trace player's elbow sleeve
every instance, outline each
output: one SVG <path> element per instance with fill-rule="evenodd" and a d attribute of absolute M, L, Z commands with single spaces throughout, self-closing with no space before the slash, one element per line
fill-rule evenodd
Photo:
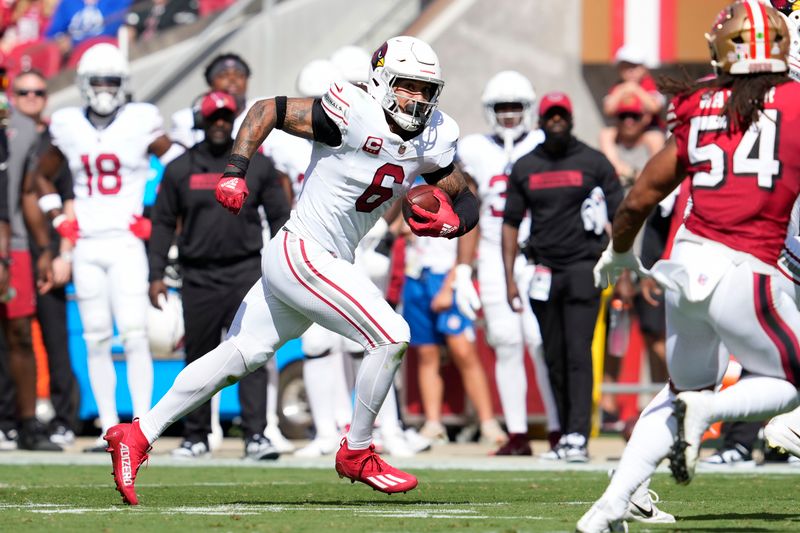
<path fill-rule="evenodd" d="M 512 214 L 505 214 L 503 220 L 503 224 L 510 226 L 516 229 L 520 227 L 522 221 L 522 217 L 517 217 Z"/>
<path fill-rule="evenodd" d="M 458 235 L 462 235 L 470 231 L 477 225 L 479 218 L 479 202 L 477 198 L 468 188 L 464 188 L 453 200 L 453 207 L 455 212 L 458 216 L 460 221 Z"/>

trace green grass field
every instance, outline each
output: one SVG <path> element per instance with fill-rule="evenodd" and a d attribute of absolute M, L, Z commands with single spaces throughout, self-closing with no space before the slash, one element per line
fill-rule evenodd
<path fill-rule="evenodd" d="M 246 531 L 297 532 L 372 531 L 574 531 L 575 522 L 605 487 L 607 477 L 601 473 L 569 472 L 521 472 L 416 470 L 421 485 L 409 494 L 388 496 L 338 478 L 332 469 L 242 468 L 219 467 L 197 468 L 154 467 L 141 470 L 138 482 L 141 505 L 133 509 L 123 505 L 112 485 L 109 466 L 0 466 L 0 531 L 30 531 Z M 645 526 L 633 523 L 630 530 L 731 531 L 800 531 L 800 506 L 797 499 L 798 477 L 793 475 L 703 475 L 689 487 L 678 487 L 665 475 L 658 475 L 652 486 L 662 496 L 661 508 L 676 515 L 680 522 L 673 526 Z"/>

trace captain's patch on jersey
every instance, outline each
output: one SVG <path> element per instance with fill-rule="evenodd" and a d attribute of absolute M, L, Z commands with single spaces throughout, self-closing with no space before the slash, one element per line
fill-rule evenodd
<path fill-rule="evenodd" d="M 374 155 L 378 155 L 383 144 L 383 139 L 378 137 L 368 136 L 362 148 L 363 151 Z"/>

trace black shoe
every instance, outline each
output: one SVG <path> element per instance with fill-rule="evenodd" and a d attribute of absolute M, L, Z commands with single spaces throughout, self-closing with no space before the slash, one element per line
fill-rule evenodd
<path fill-rule="evenodd" d="M 509 435 L 509 440 L 494 453 L 494 455 L 501 456 L 531 456 L 533 453 L 527 435 L 522 433 L 514 433 Z"/>
<path fill-rule="evenodd" d="M 63 424 L 60 423 L 51 425 L 49 438 L 51 442 L 61 446 L 70 446 L 75 443 L 75 434 L 70 428 Z"/>
<path fill-rule="evenodd" d="M 211 457 L 211 453 L 207 441 L 200 440 L 196 441 L 184 438 L 179 447 L 171 451 L 171 457 L 178 459 L 206 459 Z"/>
<path fill-rule="evenodd" d="M 274 460 L 278 458 L 280 454 L 276 447 L 272 445 L 271 441 L 262 434 L 255 434 L 245 439 L 245 458 L 253 460 Z"/>
<path fill-rule="evenodd" d="M 49 437 L 43 425 L 35 419 L 29 419 L 21 423 L 17 441 L 18 449 L 33 451 L 41 451 L 60 452 L 64 450 L 58 445 L 50 441 Z"/>

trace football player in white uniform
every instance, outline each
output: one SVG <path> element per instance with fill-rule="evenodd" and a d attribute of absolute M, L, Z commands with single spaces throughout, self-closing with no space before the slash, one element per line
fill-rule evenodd
<path fill-rule="evenodd" d="M 303 457 L 316 457 L 336 452 L 341 438 L 341 431 L 352 418 L 352 396 L 344 373 L 345 365 L 362 358 L 364 350 L 360 344 L 315 323 L 301 337 L 304 356 L 303 377 L 316 432 L 313 440 L 294 454 Z M 359 47 L 346 46 L 333 53 L 331 60 L 317 59 L 310 62 L 301 70 L 297 80 L 297 89 L 300 95 L 320 99 L 334 82 L 340 80 L 363 85 L 368 81 L 370 56 Z M 265 151 L 275 162 L 276 168 L 282 169 L 291 179 L 296 199 L 302 190 L 304 173 L 311 157 L 312 143 L 279 130 L 273 130 L 263 147 Z M 387 256 L 375 253 L 374 249 L 380 242 L 388 230 L 387 224 L 382 217 L 360 243 L 356 250 L 354 264 L 368 274 L 371 280 L 385 293 L 385 283 L 379 282 L 388 275 L 389 261 Z M 394 457 L 414 455 L 406 440 L 398 418 L 395 391 L 391 389 L 378 416 L 380 427 L 380 446 Z"/>
<path fill-rule="evenodd" d="M 237 136 L 229 164 L 217 186 L 217 199 L 228 209 L 237 213 L 248 193 L 245 178 L 249 160 L 274 127 L 314 141 L 307 180 L 296 207 L 283 230 L 271 240 L 263 260 L 263 275 L 244 299 L 225 342 L 181 371 L 173 386 L 151 411 L 131 424 L 118 424 L 106 433 L 117 488 L 127 503 L 138 504 L 134 486 L 135 476 L 152 443 L 169 425 L 225 386 L 265 363 L 284 342 L 301 334 L 314 321 L 361 344 L 366 353 L 357 375 L 354 413 L 349 431 L 336 456 L 337 473 L 386 493 L 405 492 L 417 486 L 416 477 L 385 464 L 371 445 L 373 424 L 408 345 L 409 327 L 383 298 L 378 288 L 352 264 L 355 249 L 360 240 L 419 174 L 435 185 L 434 194 L 441 202 L 436 214 L 412 205 L 411 228 L 417 235 L 455 237 L 465 233 L 478 223 L 478 202 L 453 162 L 459 127 L 450 117 L 436 109 L 443 82 L 439 60 L 431 46 L 411 36 L 388 39 L 373 55 L 367 92 L 346 82 L 334 83 L 322 99 L 278 97 L 259 101 L 251 108 Z"/>
<path fill-rule="evenodd" d="M 50 126 L 52 145 L 43 155 L 31 181 L 39 188 L 41 209 L 52 218 L 53 224 L 62 236 L 76 244 L 73 253 L 73 275 L 88 355 L 89 376 L 103 431 L 118 423 L 115 397 L 116 377 L 111 355 L 112 315 L 124 344 L 134 416 L 141 416 L 151 407 L 153 370 L 146 329 L 148 300 L 147 289 L 148 266 L 143 239 L 149 238 L 149 220 L 142 218 L 144 188 L 150 171 L 149 154 L 169 157 L 175 153 L 162 128 L 162 119 L 156 107 L 145 103 L 128 103 L 128 64 L 118 48 L 104 43 L 90 48 L 82 57 L 77 70 L 83 107 L 64 108 L 53 113 Z M 60 198 L 51 182 L 63 161 L 68 162 L 74 181 L 74 218 L 62 212 Z"/>
<path fill-rule="evenodd" d="M 532 455 L 528 439 L 526 382 L 523 351 L 527 348 L 534 364 L 538 389 L 545 408 L 548 434 L 557 443 L 560 426 L 543 352 L 539 325 L 525 297 L 517 310 L 512 310 L 505 297 L 505 275 L 502 262 L 501 231 L 509 171 L 515 161 L 535 148 L 544 138 L 542 130 L 531 130 L 531 108 L 535 99 L 535 92 L 529 80 L 517 71 L 501 71 L 489 80 L 482 95 L 482 102 L 487 120 L 492 127 L 492 133 L 469 135 L 458 142 L 458 159 L 465 173 L 473 180 L 481 205 L 479 228 L 460 238 L 458 264 L 455 270 L 456 303 L 463 314 L 473 320 L 478 308 L 483 307 L 489 344 L 494 348 L 496 356 L 496 381 L 509 434 L 509 441 L 497 451 L 497 455 Z M 520 255 L 515 266 L 516 282 L 525 291 L 530 283 L 532 266 Z M 472 263 L 478 250 L 478 278 L 480 293 L 479 300 L 472 282 Z M 520 234 L 523 241 L 527 238 L 528 223 Z"/>

